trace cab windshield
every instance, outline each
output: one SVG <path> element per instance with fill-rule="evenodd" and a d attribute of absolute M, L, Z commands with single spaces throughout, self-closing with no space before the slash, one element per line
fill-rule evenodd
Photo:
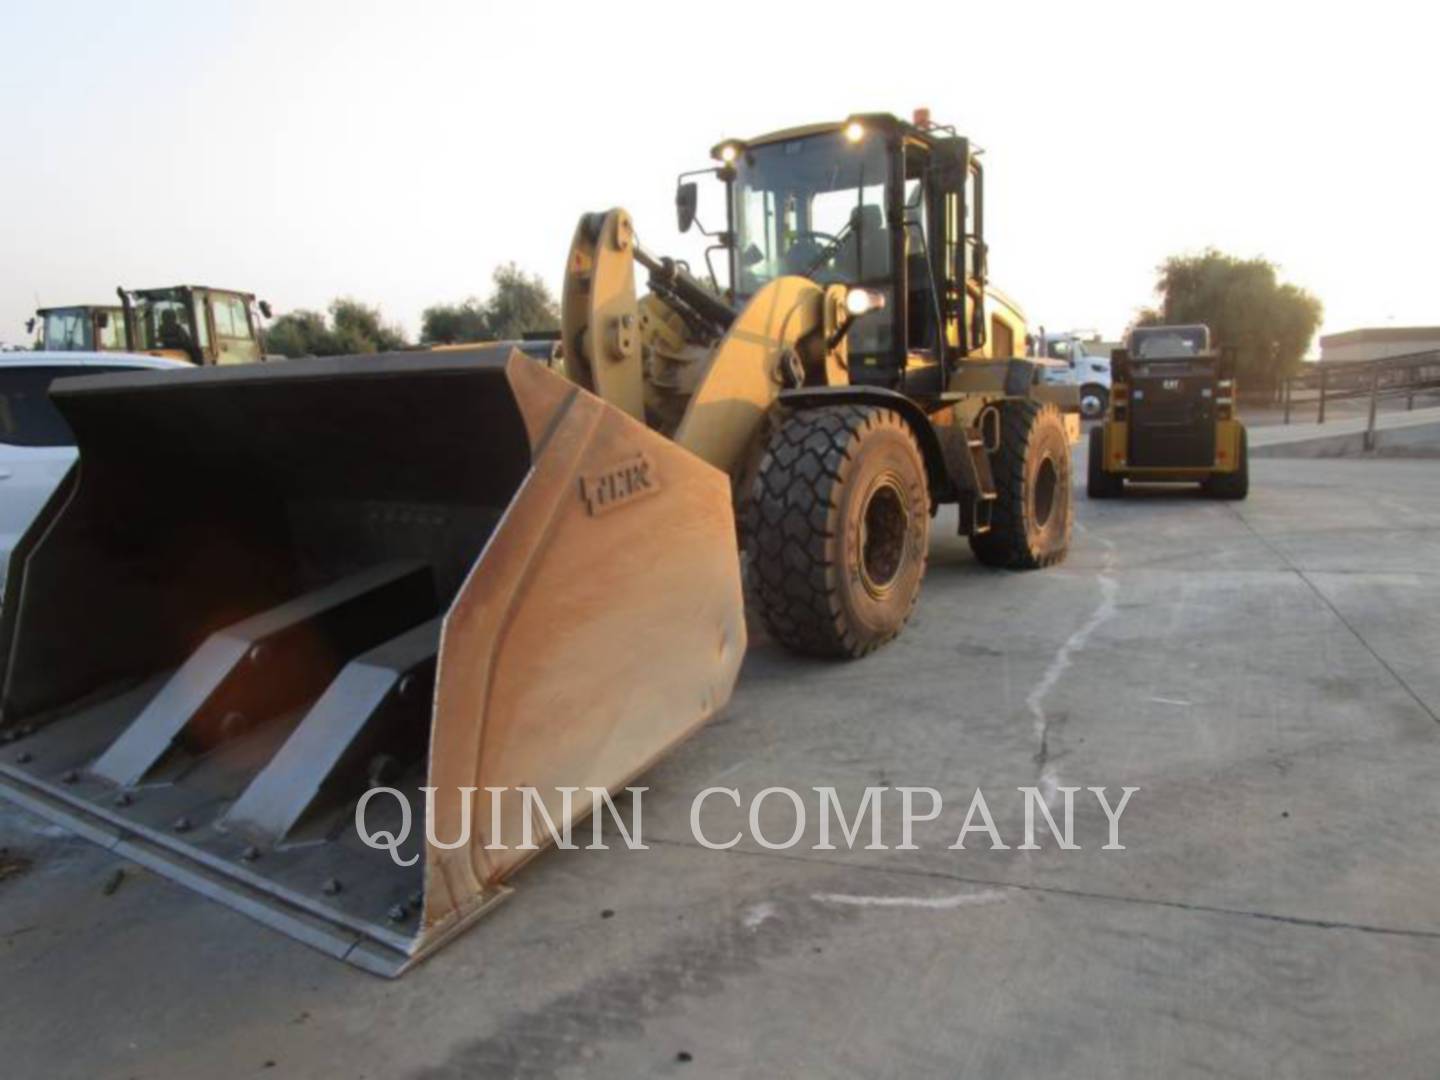
<path fill-rule="evenodd" d="M 47 312 L 44 317 L 43 340 L 44 349 L 48 351 L 91 351 L 94 347 L 91 319 L 88 312 L 83 309 L 68 310 Z"/>
<path fill-rule="evenodd" d="M 1131 350 L 1137 359 L 1177 359 L 1196 355 L 1205 352 L 1208 347 L 1208 334 L 1206 328 L 1199 326 L 1179 326 L 1173 327 L 1140 328 L 1132 331 Z"/>
<path fill-rule="evenodd" d="M 183 290 L 173 289 L 133 294 L 133 317 L 136 323 L 139 346 L 142 350 L 190 350 L 193 346 L 190 330 L 191 323 L 187 299 Z"/>
<path fill-rule="evenodd" d="M 840 283 L 888 286 L 891 278 L 891 239 L 884 212 L 889 161 L 884 137 L 872 132 L 853 142 L 839 131 L 746 148 L 736 163 L 735 197 L 735 293 L 746 299 L 768 282 L 782 275 L 801 275 L 821 284 Z M 871 352 L 884 347 L 887 319 L 871 317 L 857 331 L 876 339 L 868 342 L 852 340 L 852 347 Z"/>

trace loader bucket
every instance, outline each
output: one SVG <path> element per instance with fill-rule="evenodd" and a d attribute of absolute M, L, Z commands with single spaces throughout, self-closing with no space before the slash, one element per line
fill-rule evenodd
<path fill-rule="evenodd" d="M 550 840 L 545 814 L 562 830 L 592 812 L 590 789 L 618 791 L 725 704 L 745 647 L 735 530 L 726 476 L 509 346 L 462 352 L 398 354 L 75 378 L 51 391 L 78 440 L 79 464 L 12 554 L 0 623 L 0 793 L 132 859 L 363 968 L 393 976 L 446 941 L 508 893 L 507 878 Z M 355 810 L 373 787 L 393 788 L 364 799 L 368 834 L 410 832 L 394 853 L 362 843 Z M 462 841 L 467 788 L 478 788 L 469 842 Z M 434 821 L 427 821 L 425 788 L 433 788 Z"/>

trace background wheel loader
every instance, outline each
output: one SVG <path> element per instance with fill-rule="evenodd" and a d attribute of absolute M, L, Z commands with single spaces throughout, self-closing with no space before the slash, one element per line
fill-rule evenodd
<path fill-rule="evenodd" d="M 609 808 L 586 791 L 616 792 L 726 703 L 746 648 L 738 541 L 744 541 L 760 617 L 784 645 L 821 656 L 857 657 L 897 635 L 917 601 L 932 511 L 951 502 L 980 559 L 1001 567 L 1041 567 L 1064 556 L 1070 532 L 1069 437 L 1074 389 L 1040 385 L 1035 364 L 1013 355 L 1026 333 L 1019 311 L 986 288 L 982 172 L 968 141 L 946 130 L 866 115 L 716 148 L 730 219 L 720 238 L 733 274 L 724 292 L 641 247 L 623 209 L 584 216 L 573 235 L 562 296 L 563 374 L 508 345 L 69 380 L 52 394 L 78 437 L 80 464 L 15 550 L 0 623 L 0 787 L 8 797 L 293 935 L 371 970 L 394 975 L 445 942 L 509 892 L 508 878 L 559 831 Z M 365 794 L 369 829 L 396 837 L 396 855 L 361 843 L 355 816 Z M 682 227 L 693 224 L 694 186 L 677 194 Z M 636 298 L 636 266 L 648 275 L 649 294 Z"/>
<path fill-rule="evenodd" d="M 270 318 L 270 304 L 256 300 L 253 294 L 225 289 L 189 285 L 136 290 L 116 289 L 123 306 L 126 347 L 131 351 L 189 361 L 197 365 L 249 363 L 266 360 L 261 317 Z"/>
<path fill-rule="evenodd" d="M 26 332 L 35 333 L 38 329 L 36 345 L 39 350 L 51 352 L 83 351 L 88 352 L 122 351 L 127 348 L 123 307 L 91 304 L 36 309 L 35 317 L 26 321 Z"/>
<path fill-rule="evenodd" d="M 1237 393 L 1233 353 L 1211 349 L 1208 328 L 1202 325 L 1140 327 L 1131 332 L 1126 349 L 1113 353 L 1114 393 L 1104 422 L 1091 430 L 1087 470 L 1087 494 L 1098 499 L 1123 496 L 1126 480 L 1148 482 L 1199 482 L 1203 494 L 1222 499 L 1244 499 L 1249 492 L 1247 431 L 1235 415 Z"/>

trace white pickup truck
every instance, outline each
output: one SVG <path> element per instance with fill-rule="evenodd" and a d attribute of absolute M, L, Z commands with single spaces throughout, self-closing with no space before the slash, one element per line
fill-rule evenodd
<path fill-rule="evenodd" d="M 149 368 L 186 368 L 191 365 L 168 359 L 116 352 L 52 352 L 32 351 L 0 354 L 0 594 L 3 590 L 9 553 L 70 468 L 77 455 L 70 429 L 47 395 L 51 382 L 62 377 Z"/>
<path fill-rule="evenodd" d="M 1043 375 L 1046 382 L 1078 386 L 1081 414 L 1088 419 L 1099 418 L 1105 414 L 1110 399 L 1111 377 L 1109 352 L 1102 353 L 1097 342 L 1074 330 L 1061 333 L 1042 333 L 1033 344 L 1037 355 L 1052 361 Z"/>

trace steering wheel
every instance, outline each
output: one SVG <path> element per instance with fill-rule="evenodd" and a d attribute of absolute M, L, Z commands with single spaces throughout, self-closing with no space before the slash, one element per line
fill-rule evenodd
<path fill-rule="evenodd" d="M 791 244 L 785 255 L 785 263 L 788 272 L 807 275 L 815 270 L 838 250 L 842 242 L 842 237 L 815 230 L 797 230 L 791 233 Z"/>

